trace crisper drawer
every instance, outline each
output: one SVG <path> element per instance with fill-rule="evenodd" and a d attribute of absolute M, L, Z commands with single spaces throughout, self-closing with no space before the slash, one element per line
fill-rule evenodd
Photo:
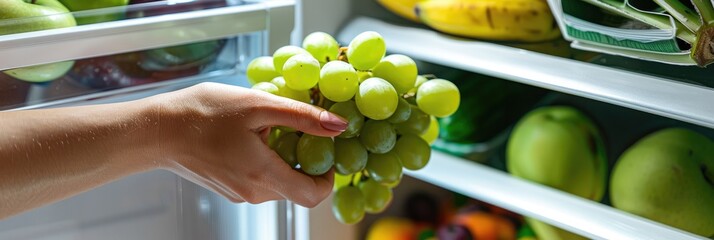
<path fill-rule="evenodd" d="M 222 0 L 176 0 L 164 1 L 130 0 L 130 5 L 34 17 L 3 19 L 5 5 L 0 4 L 0 111 L 14 111 L 127 101 L 182 88 L 207 81 L 247 86 L 244 71 L 249 60 L 289 43 L 294 20 L 294 0 L 254 1 Z M 234 204 L 224 198 L 166 171 L 160 170 L 131 176 L 65 200 L 20 214 L 0 221 L 0 240 L 33 239 L 85 240 L 102 239 L 286 239 L 286 210 L 291 205 L 281 201 L 256 205 Z M 43 30 L 32 28 L 72 17 L 80 25 Z M 28 1 L 12 0 L 30 12 L 34 6 Z"/>

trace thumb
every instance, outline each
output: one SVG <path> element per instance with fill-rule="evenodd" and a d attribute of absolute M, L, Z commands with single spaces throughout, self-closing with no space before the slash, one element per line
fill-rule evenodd
<path fill-rule="evenodd" d="M 295 129 L 312 135 L 330 137 L 338 135 L 347 129 L 348 123 L 346 120 L 339 116 L 319 107 L 291 99 L 270 94 L 265 94 L 266 98 L 258 104 L 260 109 L 256 111 L 257 128 L 280 126 L 290 127 Z"/>

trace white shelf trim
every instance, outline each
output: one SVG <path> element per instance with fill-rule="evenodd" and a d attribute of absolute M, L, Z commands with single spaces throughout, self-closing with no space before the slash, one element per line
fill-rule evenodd
<path fill-rule="evenodd" d="M 593 239 L 628 239 L 632 240 L 667 239 L 689 240 L 694 239 L 707 240 L 705 238 L 601 204 L 554 189 L 517 178 L 505 173 L 477 163 L 432 150 L 432 156 L 429 164 L 421 170 L 404 172 L 408 175 L 436 185 L 504 208 L 523 215 L 535 218 L 583 236 Z"/>
<path fill-rule="evenodd" d="M 337 37 L 340 42 L 347 43 L 355 36 L 364 31 L 377 31 L 384 37 L 389 52 L 407 54 L 413 58 L 488 75 L 589 98 L 659 115 L 708 127 L 714 129 L 714 109 L 712 105 L 714 91 L 703 87 L 652 76 L 625 71 L 500 45 L 492 43 L 449 37 L 430 30 L 399 26 L 366 17 L 358 17 L 347 24 Z"/>
<path fill-rule="evenodd" d="M 0 36 L 0 70 L 61 61 L 93 57 L 161 47 L 233 36 L 244 33 L 267 30 L 269 22 L 269 10 L 291 8 L 294 4 L 294 0 L 277 0 L 259 3 L 149 17 L 64 28 Z"/>

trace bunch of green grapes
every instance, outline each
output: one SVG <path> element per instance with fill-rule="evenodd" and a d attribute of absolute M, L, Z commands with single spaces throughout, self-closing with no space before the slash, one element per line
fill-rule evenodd
<path fill-rule="evenodd" d="M 317 32 L 308 35 L 301 46 L 284 46 L 275 51 L 273 55 L 256 58 L 248 64 L 247 76 L 253 88 L 321 107 L 341 116 L 349 122 L 346 131 L 334 138 L 314 136 L 283 127 L 272 128 L 268 144 L 290 165 L 312 175 L 326 174 L 334 166 L 336 174 L 332 209 L 335 216 L 340 222 L 351 224 L 359 222 L 366 213 L 379 213 L 388 206 L 392 198 L 392 188 L 396 187 L 402 178 L 403 169 L 418 170 L 428 164 L 431 153 L 430 144 L 438 137 L 438 124 L 435 117 L 445 117 L 452 114 L 457 110 L 460 100 L 459 89 L 449 81 L 441 79 L 431 79 L 418 75 L 417 65 L 410 57 L 399 54 L 386 55 L 386 45 L 381 35 L 371 30 L 358 35 L 345 47 L 340 47 L 336 40 L 327 33 Z"/>

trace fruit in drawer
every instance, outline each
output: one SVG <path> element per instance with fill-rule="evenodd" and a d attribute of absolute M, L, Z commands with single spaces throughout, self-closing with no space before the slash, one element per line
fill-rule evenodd
<path fill-rule="evenodd" d="M 614 207 L 638 215 L 706 237 L 714 237 L 714 141 L 694 131 L 682 128 L 668 128 L 651 133 L 630 146 L 620 157 L 614 166 L 610 184 L 611 189 L 610 196 Z"/>
<path fill-rule="evenodd" d="M 62 61 L 64 62 L 59 62 L 32 66 L 12 69 L 3 72 L 19 80 L 38 83 L 54 80 L 63 76 L 73 67 L 75 61 Z"/>
<path fill-rule="evenodd" d="M 30 1 L 18 0 L 2 0 L 0 4 L 0 35 L 60 28 L 71 27 L 76 25 L 75 19 L 63 5 L 56 0 L 34 0 Z M 56 79 L 64 75 L 71 67 L 73 61 L 66 61 L 35 66 L 6 70 L 5 73 L 17 79 L 32 82 L 44 82 Z"/>
<path fill-rule="evenodd" d="M 143 56 L 142 60 L 138 62 L 143 69 L 150 71 L 170 71 L 183 70 L 208 64 L 214 61 L 222 51 L 226 44 L 226 40 L 211 40 L 180 45 L 146 50 L 142 52 Z"/>
<path fill-rule="evenodd" d="M 415 10 L 418 17 L 427 25 L 439 31 L 460 36 L 490 40 L 535 42 L 555 39 L 561 35 L 546 0 L 433 0 L 418 3 Z"/>
<path fill-rule="evenodd" d="M 600 132 L 593 122 L 584 114 L 575 108 L 564 106 L 549 106 L 535 109 L 524 116 L 515 126 L 508 141 L 506 151 L 507 169 L 512 175 L 564 191 L 577 196 L 599 202 L 605 193 L 607 170 L 607 163 L 603 141 Z M 528 219 L 529 224 L 533 227 L 537 234 L 548 239 L 570 239 L 562 237 L 569 233 L 532 219 Z"/>
<path fill-rule="evenodd" d="M 457 214 L 452 221 L 453 224 L 465 227 L 471 234 L 473 239 L 515 239 L 516 233 L 515 227 L 514 227 L 512 222 L 501 216 L 481 211 L 472 211 L 470 212 L 462 212 Z"/>
<path fill-rule="evenodd" d="M 72 81 L 82 86 L 95 89 L 109 89 L 133 86 L 148 83 L 184 77 L 199 74 L 199 68 L 195 67 L 183 70 L 169 71 L 147 71 L 138 64 L 144 59 L 141 52 L 132 52 L 128 53 L 77 60 L 75 66 L 66 74 Z"/>
<path fill-rule="evenodd" d="M 73 12 L 104 8 L 122 6 L 126 6 L 129 2 L 129 0 L 95 0 L 91 1 L 83 0 L 59 0 L 63 5 Z M 110 13 L 100 14 L 95 13 L 87 14 L 87 12 L 78 13 L 75 15 L 77 23 L 81 25 L 111 21 L 118 20 L 123 18 L 124 12 L 120 10 L 114 10 Z"/>
<path fill-rule="evenodd" d="M 373 224 L 369 226 L 366 237 L 366 240 L 410 240 L 417 239 L 417 226 L 411 221 L 409 219 L 397 217 L 383 217 L 376 220 Z"/>

